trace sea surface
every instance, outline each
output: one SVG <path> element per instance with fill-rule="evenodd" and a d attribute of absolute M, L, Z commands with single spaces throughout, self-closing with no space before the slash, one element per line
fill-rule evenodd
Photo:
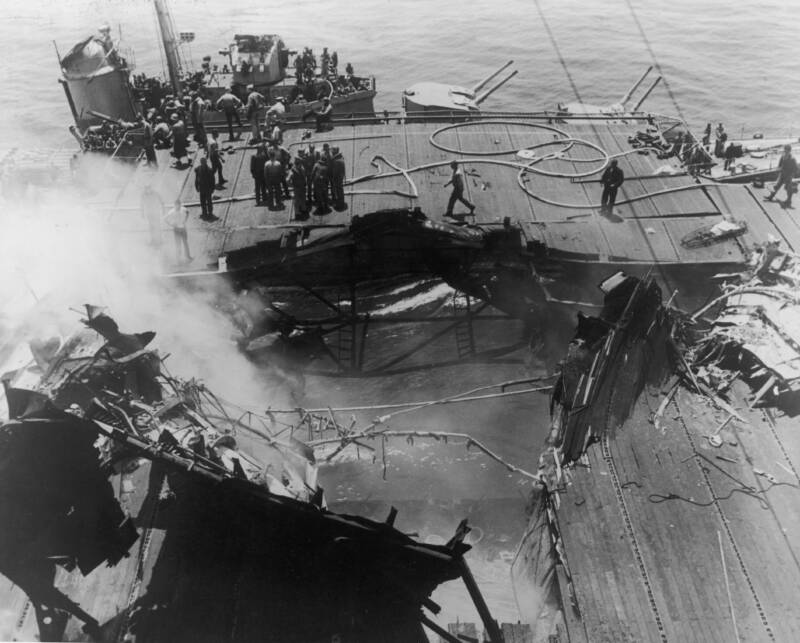
<path fill-rule="evenodd" d="M 650 111 L 681 115 L 699 132 L 707 122 L 724 122 L 732 135 L 800 136 L 799 1 L 727 2 L 716 0 L 633 1 L 519 0 L 473 2 L 460 0 L 379 0 L 267 2 L 263 0 L 169 0 L 176 31 L 194 31 L 196 38 L 184 51 L 185 59 L 196 62 L 226 46 L 234 33 L 280 33 L 292 49 L 337 50 L 341 64 L 351 61 L 357 74 L 377 76 L 378 109 L 399 110 L 401 90 L 415 82 L 430 79 L 470 87 L 510 59 L 520 73 L 485 103 L 485 109 L 535 111 L 577 99 L 599 105 L 617 102 L 650 64 L 659 67 L 665 78 L 643 106 Z M 331 504 L 383 518 L 392 503 L 400 508 L 397 526 L 434 543 L 449 538 L 460 518 L 468 516 L 477 529 L 470 561 L 498 619 L 516 621 L 516 607 L 509 589 L 508 568 L 524 526 L 529 481 L 461 444 L 402 439 L 347 454 L 334 465 L 323 466 L 322 477 Z M 0 2 L 0 55 L 3 83 L 0 125 L 0 148 L 70 146 L 70 114 L 59 80 L 56 46 L 61 55 L 108 21 L 138 73 L 163 73 L 153 8 L 150 0 L 81 0 Z M 332 378 L 307 373 L 304 384 L 280 382 L 280 373 L 267 376 L 278 392 L 268 405 L 337 407 L 433 400 L 494 383 L 546 375 L 552 366 L 523 349 L 509 354 L 509 361 L 419 369 L 423 363 L 452 360 L 456 341 L 446 336 L 389 373 L 369 378 Z M 514 465 L 533 472 L 549 421 L 547 394 L 531 394 L 427 408 L 386 421 L 395 430 L 435 430 L 469 434 Z M 377 365 L 409 350 L 433 331 L 431 326 L 411 324 L 370 332 L 368 362 Z M 393 312 L 418 312 L 432 305 L 446 306 L 453 293 L 439 283 L 397 289 Z M 486 348 L 528 340 L 519 323 L 499 322 L 476 327 L 478 345 Z M 433 597 L 446 607 L 439 620 L 477 620 L 455 589 Z M 224 395 L 250 405 L 266 406 L 266 401 L 244 393 L 233 374 L 222 375 L 232 387 Z M 341 421 L 366 426 L 386 409 L 339 413 Z"/>
<path fill-rule="evenodd" d="M 577 98 L 545 26 L 549 28 L 580 96 L 590 104 L 616 102 L 651 64 L 658 63 L 668 84 L 657 87 L 644 108 L 664 113 L 679 113 L 700 130 L 707 122 L 725 122 L 730 132 L 800 133 L 800 47 L 800 3 L 795 0 L 765 0 L 758 2 L 728 2 L 721 0 L 524 0 L 349 0 L 297 0 L 290 2 L 255 0 L 169 0 L 176 31 L 194 31 L 196 40 L 184 49 L 185 58 L 196 63 L 227 45 L 234 33 L 280 33 L 291 48 L 313 47 L 318 55 L 324 45 L 355 66 L 356 73 L 376 75 L 380 93 L 376 103 L 381 109 L 399 109 L 401 90 L 419 80 L 434 80 L 470 87 L 510 59 L 520 73 L 485 104 L 486 109 L 543 109 Z M 25 143 L 50 146 L 66 142 L 69 112 L 57 79 L 59 75 L 55 44 L 62 55 L 104 22 L 110 24 L 141 73 L 155 74 L 163 70 L 152 0 L 1 0 L 0 5 L 0 66 L 3 70 L 2 135 L 6 147 L 24 137 Z"/>

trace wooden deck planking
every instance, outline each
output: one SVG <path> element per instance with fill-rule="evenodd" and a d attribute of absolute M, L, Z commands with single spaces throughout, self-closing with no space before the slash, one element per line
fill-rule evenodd
<path fill-rule="evenodd" d="M 464 162 L 465 180 L 469 199 L 475 206 L 481 220 L 488 221 L 502 220 L 505 215 L 515 220 L 528 220 L 530 209 L 524 194 L 517 184 L 515 169 L 480 160 L 511 160 L 510 156 L 499 156 L 483 157 L 473 162 Z M 461 146 L 467 149 L 508 149 L 510 144 L 504 124 L 486 124 L 478 128 L 467 128 L 457 133 Z"/>
<path fill-rule="evenodd" d="M 740 546 L 743 559 L 753 580 L 755 591 L 761 597 L 766 616 L 778 640 L 797 640 L 800 636 L 800 618 L 785 618 L 796 611 L 794 597 L 800 594 L 800 553 L 795 540 L 786 532 L 793 531 L 796 535 L 800 522 L 796 509 L 800 498 L 800 490 L 795 486 L 798 478 L 777 465 L 784 459 L 784 450 L 771 431 L 762 411 L 744 411 L 750 422 L 749 426 L 733 426 L 723 434 L 728 440 L 736 441 L 739 464 L 721 463 L 734 471 L 734 475 L 744 483 L 758 490 L 768 505 L 766 510 L 754 499 L 746 497 L 723 501 L 724 509 L 729 516 L 730 528 Z M 756 469 L 774 475 L 778 482 L 775 486 L 765 478 L 755 474 Z M 783 573 L 775 575 L 775 569 L 780 569 Z M 731 450 L 729 442 L 723 448 Z M 744 396 L 744 386 L 739 391 Z"/>
<path fill-rule="evenodd" d="M 623 578 L 622 570 L 632 569 L 635 564 L 625 533 L 618 528 L 621 524 L 615 496 L 607 483 L 609 476 L 604 462 L 594 454 L 591 458 L 592 468 L 574 484 L 569 496 L 562 500 L 572 504 L 576 511 L 568 512 L 580 520 L 581 510 L 591 510 L 592 520 L 581 520 L 581 537 L 577 543 L 566 542 L 571 569 L 582 564 L 583 577 L 590 581 L 586 589 L 575 583 L 582 597 L 582 611 L 590 640 L 646 640 L 642 635 L 649 630 L 647 620 L 652 620 L 648 606 L 638 604 L 644 594 L 641 584 L 632 583 L 634 592 L 630 593 L 631 583 Z M 611 590 L 608 574 L 612 574 L 615 587 L 623 586 L 629 589 L 624 605 L 606 600 Z M 586 501 L 579 506 L 574 504 L 581 497 Z M 619 613 L 621 606 L 624 614 Z"/>
<path fill-rule="evenodd" d="M 792 251 L 800 246 L 800 225 L 790 211 L 782 210 L 778 204 L 761 204 L 748 193 L 746 187 L 707 187 L 710 198 L 700 188 L 644 199 L 617 208 L 617 213 L 627 221 L 617 222 L 597 214 L 601 185 L 531 173 L 525 175 L 526 184 L 535 197 L 528 197 L 517 183 L 518 169 L 477 161 L 467 164 L 466 197 L 477 205 L 476 221 L 489 223 L 506 216 L 521 222 L 534 220 L 548 225 L 532 227 L 530 237 L 542 239 L 556 251 L 589 254 L 601 259 L 641 262 L 740 262 L 744 257 L 737 241 L 730 241 L 692 250 L 680 246 L 681 237 L 718 219 L 712 215 L 716 208 L 740 212 L 752 231 L 739 240 L 747 246 L 766 240 L 768 234 L 781 238 Z M 447 160 L 453 155 L 430 144 L 429 138 L 442 124 L 417 122 L 406 125 L 397 123 L 344 127 L 301 141 L 302 130 L 287 130 L 285 145 L 295 157 L 298 147 L 313 142 L 320 149 L 324 142 L 339 146 L 345 157 L 348 178 L 378 172 L 370 162 L 377 153 L 405 168 Z M 192 250 L 201 256 L 203 263 L 213 263 L 220 253 L 266 238 L 265 226 L 283 225 L 293 220 L 292 204 L 286 201 L 285 210 L 271 212 L 248 200 L 214 206 L 216 215 L 224 217 L 221 225 L 207 226 L 193 221 L 189 233 Z M 437 138 L 438 142 L 469 153 L 498 149 L 506 153 L 481 159 L 521 162 L 514 150 L 554 140 L 556 132 L 526 125 L 520 118 L 517 123 L 479 123 L 446 131 Z M 387 194 L 348 196 L 347 211 L 309 219 L 309 224 L 348 224 L 351 216 L 383 208 L 418 206 L 433 219 L 442 216 L 450 191 L 443 187 L 449 176 L 449 168 L 443 167 L 411 173 L 419 194 L 418 200 Z M 668 187 L 694 184 L 690 176 L 675 176 L 635 179 L 636 174 L 651 174 L 665 163 L 675 166 L 675 159 L 658 159 L 653 155 L 630 154 L 618 158 L 629 179 L 623 187 L 623 196 L 637 196 Z M 554 124 L 570 137 L 593 141 L 611 154 L 628 149 L 627 139 L 637 128 L 632 124 Z M 255 151 L 237 149 L 226 157 L 225 173 L 230 190 L 216 192 L 216 196 L 249 196 L 254 191 L 249 172 L 249 158 Z M 197 202 L 191 170 L 178 171 L 167 167 L 166 158 L 153 176 L 165 201 L 172 200 L 168 191 L 182 188 L 184 199 Z M 548 160 L 540 165 L 541 170 L 562 170 L 568 175 L 587 171 L 589 165 L 574 160 L 595 158 L 597 151 L 578 144 L 562 159 Z M 402 177 L 367 180 L 345 190 L 410 190 Z M 127 187 L 122 200 L 132 208 L 138 205 L 138 189 Z M 558 144 L 540 149 L 542 154 L 556 151 Z M 709 216 L 686 216 L 695 212 Z M 571 209 L 558 203 L 578 206 Z"/>
<path fill-rule="evenodd" d="M 734 186 L 720 185 L 710 185 L 706 188 L 713 199 L 736 220 L 744 220 L 748 225 L 747 237 L 750 243 L 764 243 L 771 237 L 782 241 L 785 247 L 794 252 L 800 251 L 800 225 L 792 210 L 785 210 L 780 203 L 763 201 L 762 194 L 758 194 L 748 186 L 738 184 Z"/>
<path fill-rule="evenodd" d="M 750 554 L 765 555 L 756 565 L 761 570 L 785 569 L 782 562 L 777 564 L 786 548 L 779 542 L 770 543 L 766 535 L 753 536 L 765 519 L 756 499 L 740 493 L 734 493 L 727 499 L 721 499 L 720 503 L 744 559 Z M 703 436 L 720 423 L 724 415 L 709 411 L 703 404 L 698 405 L 694 399 L 681 393 L 679 399 L 682 413 L 700 453 L 737 478 L 749 484 L 744 475 L 753 464 L 748 464 L 744 457 L 738 456 L 740 464 L 717 461 L 715 456 L 721 452 L 712 448 L 707 444 Z M 752 631 L 758 641 L 766 635 L 756 610 L 753 599 L 730 544 L 723 524 L 717 516 L 717 530 L 722 534 L 726 560 L 732 584 L 735 588 L 734 599 L 737 606 L 737 619 Z M 738 485 L 714 466 L 702 461 L 702 465 L 706 468 L 717 496 L 724 498 Z M 716 533 L 708 531 L 705 539 L 700 538 L 700 521 L 694 519 L 690 522 L 684 519 L 683 524 L 691 527 L 693 547 L 687 550 L 696 553 L 701 541 L 716 538 Z M 718 544 L 714 556 L 710 551 L 707 557 L 710 573 L 706 575 L 703 585 L 707 587 L 712 581 L 715 573 L 719 578 L 721 567 Z M 773 589 L 767 579 L 764 588 L 755 590 L 761 595 L 762 604 L 773 604 L 775 597 L 790 589 L 786 587 Z M 686 505 L 684 512 L 688 514 L 700 512 L 716 512 L 712 506 L 704 510 Z M 780 541 L 782 537 L 780 529 L 771 527 L 767 530 Z M 674 483 L 684 489 L 691 489 L 692 485 L 677 479 Z M 723 586 L 710 596 L 725 597 Z M 723 455 L 737 457 L 726 444 Z M 746 564 L 750 577 L 754 579 L 753 564 Z M 791 590 L 795 590 L 798 574 L 794 574 Z M 665 430 L 670 433 L 676 423 L 672 423 Z M 704 493 L 710 501 L 710 493 L 707 487 Z M 763 436 L 757 436 L 758 443 L 763 444 Z M 725 603 L 720 609 L 725 613 L 728 607 Z M 692 465 L 697 472 L 697 464 Z"/>
<path fill-rule="evenodd" d="M 545 137 L 541 132 L 529 131 L 524 131 L 531 129 L 512 124 L 505 124 L 505 139 L 508 143 L 510 150 L 516 149 L 520 150 L 524 148 L 544 141 Z M 519 210 L 520 220 L 524 220 L 537 221 L 535 206 L 534 205 L 535 201 L 523 192 L 521 197 L 528 206 L 529 218 L 524 218 L 524 209 L 521 205 Z M 515 152 L 511 152 L 508 157 L 513 162 L 521 162 L 523 161 Z M 512 180 L 514 181 L 514 188 L 521 191 L 517 182 L 517 174 L 515 170 Z"/>
<path fill-rule="evenodd" d="M 766 635 L 750 590 L 726 534 L 725 528 L 714 505 L 701 506 L 675 499 L 656 504 L 649 500 L 650 494 L 682 493 L 703 504 L 713 500 L 700 472 L 684 430 L 671 408 L 665 416 L 663 433 L 658 433 L 645 417 L 647 407 L 643 407 L 611 444 L 621 483 L 634 479 L 640 486 L 628 485 L 623 493 L 669 640 L 702 641 L 728 641 L 734 639 L 716 533 L 721 532 L 738 627 L 743 640 L 762 640 Z M 590 449 L 593 470 L 574 469 L 574 484 L 562 498 L 559 520 L 576 586 L 589 632 L 599 640 L 624 640 L 631 635 L 627 625 L 612 633 L 606 629 L 621 621 L 618 602 L 613 599 L 614 589 L 608 581 L 588 582 L 588 575 L 606 574 L 601 562 L 608 556 L 615 561 L 614 583 L 620 595 L 641 582 L 638 566 L 627 567 L 627 555 L 613 540 L 624 526 L 620 514 L 614 516 L 610 481 L 595 446 Z M 778 641 L 797 639 L 797 618 L 785 618 L 792 613 L 792 597 L 797 595 L 799 577 L 797 563 L 785 559 L 788 550 L 781 526 L 769 525 L 755 499 L 735 493 L 730 500 L 720 500 L 743 557 L 755 556 L 751 564 L 745 563 Z M 711 422 L 702 417 L 695 417 L 697 404 L 681 399 L 681 409 L 700 452 L 713 459 L 716 452 L 703 442 Z M 797 488 L 783 486 L 780 498 L 774 489 L 769 492 L 779 514 L 793 515 L 790 500 L 796 501 Z M 638 612 L 625 602 L 626 618 L 645 624 L 650 613 L 649 603 L 643 602 Z M 723 496 L 736 484 L 710 475 L 718 495 Z M 775 569 L 796 569 L 789 580 L 769 583 Z M 754 442 L 763 447 L 765 435 L 752 435 Z M 577 575 L 574 569 L 582 564 L 587 565 Z M 636 444 L 647 443 L 647 449 L 637 449 Z M 592 609 L 601 609 L 601 614 L 589 614 Z M 763 458 L 781 457 L 771 452 Z M 746 460 L 740 455 L 739 460 L 747 468 Z M 728 502 L 737 507 L 736 511 L 729 509 Z M 591 514 L 591 521 L 579 518 Z M 637 640 L 648 640 L 636 633 Z"/>
<path fill-rule="evenodd" d="M 342 221 L 349 222 L 352 216 L 354 195 L 350 194 L 352 188 L 346 182 L 354 177 L 353 170 L 353 160 L 357 154 L 367 154 L 369 149 L 365 147 L 369 141 L 359 142 L 358 147 L 355 138 L 356 132 L 354 129 L 348 140 L 344 140 L 337 142 L 345 161 L 345 174 L 344 199 L 346 208 L 340 215 Z M 298 153 L 295 151 L 293 157 Z M 295 218 L 294 210 L 293 212 L 293 218 Z M 306 177 L 307 182 L 310 177 Z M 312 217 L 314 216 L 312 208 Z"/>
<path fill-rule="evenodd" d="M 646 472 L 633 465 L 627 479 L 643 486 L 629 485 L 623 493 L 637 534 L 655 597 L 669 640 L 707 640 L 697 635 L 693 621 L 698 613 L 704 618 L 709 617 L 709 609 L 702 604 L 698 605 L 691 592 L 686 591 L 685 586 L 691 580 L 686 576 L 694 573 L 695 567 L 691 549 L 684 547 L 678 521 L 671 514 L 673 507 L 651 504 L 649 499 L 651 479 L 649 467 Z M 638 441 L 645 441 L 652 446 L 654 428 L 637 423 L 635 427 L 637 434 L 623 435 L 610 444 L 616 463 L 631 462 L 634 444 Z M 670 455 L 675 446 L 669 446 L 666 450 L 658 449 L 658 459 L 674 476 L 680 476 L 682 466 Z M 635 458 L 641 462 L 651 456 L 637 451 Z M 624 484 L 625 478 L 620 474 L 620 481 Z"/>
<path fill-rule="evenodd" d="M 586 186 L 573 182 L 568 178 L 559 178 L 542 175 L 534 172 L 529 172 L 524 175 L 524 181 L 534 201 L 534 207 L 537 213 L 537 220 L 546 221 L 560 221 L 565 220 L 569 217 L 578 217 L 587 215 L 594 216 L 600 201 L 600 192 L 592 193 L 591 189 Z M 560 170 L 570 174 L 574 171 L 571 167 L 561 167 Z M 551 163 L 547 168 L 548 171 L 555 171 L 559 169 Z M 542 168 L 546 167 L 543 163 Z"/>
<path fill-rule="evenodd" d="M 473 150 L 485 149 L 485 135 L 481 134 L 475 127 L 467 127 L 450 130 L 455 136 L 456 144 L 451 146 L 455 149 L 461 152 L 454 156 L 461 160 L 473 156 Z M 462 164 L 461 166 L 464 172 L 464 197 L 470 202 L 474 204 L 474 196 L 475 190 L 468 174 L 472 168 L 467 164 Z M 457 201 L 453 210 L 455 214 L 464 214 L 466 206 Z M 469 145 L 476 144 L 474 148 Z"/>
<path fill-rule="evenodd" d="M 681 244 L 681 240 L 687 235 L 702 227 L 719 221 L 722 217 L 704 217 L 698 218 L 688 217 L 686 218 L 673 218 L 665 221 L 665 226 L 678 252 L 681 261 L 685 263 L 702 262 L 714 262 L 725 263 L 740 262 L 746 259 L 736 239 L 729 239 L 698 248 L 687 248 Z"/>
<path fill-rule="evenodd" d="M 679 258 L 665 223 L 656 219 L 644 221 L 634 219 L 621 222 L 617 222 L 602 218 L 597 223 L 604 230 L 611 249 L 610 257 L 649 263 L 674 262 Z"/>
<path fill-rule="evenodd" d="M 565 152 L 565 157 L 560 159 L 547 159 L 533 165 L 543 172 L 566 174 L 564 177 L 556 177 L 531 171 L 524 174 L 523 179 L 528 189 L 532 193 L 533 207 L 537 215 L 537 220 L 546 221 L 562 220 L 571 215 L 592 214 L 594 201 L 599 202 L 599 194 L 595 200 L 578 184 L 572 183 L 571 176 L 587 171 L 586 164 L 569 161 L 570 156 L 577 158 L 586 158 L 581 146 L 574 146 Z M 564 151 L 566 144 L 554 140 L 554 145 L 537 148 L 536 152 L 539 157 Z M 554 139 L 542 129 L 543 134 L 536 134 L 548 142 Z M 524 162 L 524 159 L 515 158 L 515 162 Z M 567 204 L 574 207 L 564 207 L 559 204 Z"/>
<path fill-rule="evenodd" d="M 653 152 L 625 154 L 617 159 L 625 174 L 632 178 L 624 183 L 621 189 L 625 190 L 631 183 L 636 187 L 633 195 L 638 196 L 694 184 L 693 178 L 687 175 L 654 177 L 660 167 L 669 166 L 676 170 L 680 170 L 680 163 L 673 157 L 666 159 L 658 159 Z M 712 204 L 698 188 L 667 194 L 661 194 L 634 203 L 638 216 L 648 216 L 681 213 L 702 213 L 715 211 Z M 629 130 L 613 124 L 608 124 L 604 127 L 598 127 L 603 147 L 610 153 L 615 154 L 631 150 L 627 140 Z M 649 178 L 634 179 L 634 176 L 645 176 Z"/>
<path fill-rule="evenodd" d="M 418 189 L 419 198 L 414 201 L 414 205 L 419 206 L 424 214 L 433 219 L 439 219 L 445 212 L 450 192 L 450 188 L 443 187 L 450 177 L 450 168 L 446 164 L 412 173 L 411 177 Z M 451 161 L 452 155 L 438 149 L 429 143 L 430 131 L 417 124 L 411 124 L 406 127 L 405 133 L 408 149 L 409 167 L 414 167 L 436 163 L 445 163 Z M 484 219 L 479 212 L 477 219 Z"/>
<path fill-rule="evenodd" d="M 284 146 L 290 153 L 293 159 L 297 156 L 300 149 L 308 150 L 309 146 L 313 144 L 316 152 L 321 152 L 326 142 L 331 148 L 338 147 L 345 161 L 345 181 L 354 178 L 352 163 L 355 131 L 352 127 L 342 127 L 326 133 L 315 134 L 305 140 L 301 138 L 302 130 L 288 130 L 285 137 Z M 344 189 L 346 208 L 340 212 L 333 209 L 331 201 L 331 211 L 323 215 L 315 215 L 316 207 L 310 208 L 310 216 L 306 222 L 299 222 L 309 225 L 349 225 L 351 219 L 353 206 L 353 196 L 350 192 L 363 184 L 351 186 L 346 183 Z M 281 223 L 285 224 L 297 221 L 293 199 L 285 202 L 287 211 Z M 372 168 L 372 172 L 378 172 L 377 168 Z M 310 177 L 306 177 L 306 181 L 310 181 Z"/>
<path fill-rule="evenodd" d="M 632 522 L 632 527 L 646 566 L 651 585 L 668 638 L 678 640 L 687 640 L 687 633 L 683 630 L 682 617 L 689 611 L 681 602 L 670 568 L 672 558 L 669 551 L 670 543 L 662 541 L 658 532 L 652 529 L 649 521 L 642 521 L 639 514 L 635 509 L 641 490 L 636 484 L 643 484 L 640 480 L 643 473 L 637 470 L 627 471 L 618 464 L 631 458 L 629 434 L 608 443 L 617 469 L 620 484 L 625 486 L 621 491 Z M 646 551 L 654 553 L 655 563 L 647 560 Z M 630 571 L 641 578 L 638 565 Z"/>
<path fill-rule="evenodd" d="M 395 171 L 382 161 L 377 161 L 377 168 L 370 163 L 376 155 L 382 155 L 389 161 L 400 167 L 406 167 L 407 159 L 403 126 L 365 125 L 353 130 L 352 134 L 357 155 L 352 160 L 345 159 L 348 176 L 357 177 L 380 172 L 389 173 Z M 405 208 L 410 206 L 411 199 L 388 193 L 391 189 L 411 193 L 411 187 L 402 175 L 389 178 L 371 179 L 346 188 L 344 192 L 370 190 L 381 192 L 380 194 L 353 194 L 349 216 L 355 216 L 386 208 Z M 423 190 L 427 188 L 423 185 L 417 188 Z M 343 128 L 342 132 L 349 131 Z"/>
<path fill-rule="evenodd" d="M 655 190 L 650 182 L 634 178 L 638 174 L 653 174 L 653 169 L 643 163 L 634 163 L 640 159 L 637 154 L 627 154 L 616 159 L 626 178 L 619 190 L 615 207 L 615 213 L 626 218 L 641 216 L 653 217 L 658 215 L 658 211 L 649 199 L 643 199 L 630 203 L 618 203 L 629 199 L 641 197 Z M 631 149 L 627 142 L 627 136 L 624 140 L 624 145 L 618 139 L 616 133 L 611 130 L 609 125 L 600 124 L 592 133 L 599 146 L 612 156 Z M 595 185 L 598 196 L 598 204 L 602 191 L 602 186 L 599 182 L 601 175 L 599 173 L 593 177 L 598 181 Z"/>
<path fill-rule="evenodd" d="M 608 247 L 600 231 L 598 222 L 592 218 L 586 218 L 568 222 L 547 224 L 547 226 L 533 226 L 534 230 L 533 234 L 540 234 L 549 248 L 567 253 L 578 253 L 590 255 L 594 255 L 597 260 L 607 258 Z"/>
<path fill-rule="evenodd" d="M 719 185 L 709 184 L 705 188 L 710 197 L 729 218 L 738 221 L 743 221 L 747 224 L 748 230 L 742 237 L 743 242 L 749 245 L 764 243 L 770 236 L 786 240 L 767 215 L 762 206 L 753 199 L 747 191 L 746 187 L 741 185 Z"/>
<path fill-rule="evenodd" d="M 695 465 L 691 458 L 692 452 L 680 426 L 670 426 L 664 439 L 655 438 L 655 429 L 637 420 L 638 436 L 629 436 L 647 442 L 649 446 L 657 445 L 653 455 L 643 452 L 639 454 L 644 464 L 640 480 L 641 488 L 631 488 L 628 497 L 635 528 L 643 534 L 642 554 L 653 585 L 654 594 L 670 640 L 730 640 L 732 633 L 730 627 L 717 630 L 712 639 L 706 639 L 694 633 L 691 624 L 682 618 L 682 614 L 699 614 L 702 619 L 725 618 L 728 604 L 716 602 L 708 598 L 724 593 L 724 584 L 719 577 L 705 578 L 695 603 L 691 592 L 684 591 L 684 587 L 696 573 L 698 560 L 716 560 L 716 531 L 719 527 L 718 520 L 712 509 L 703 509 L 678 500 L 669 500 L 655 505 L 649 499 L 651 493 L 667 494 L 679 489 L 697 489 L 690 494 L 699 502 L 710 502 L 710 497 L 702 485 Z M 687 525 L 692 525 L 691 538 L 687 535 Z M 688 461 L 678 464 L 688 456 Z"/>

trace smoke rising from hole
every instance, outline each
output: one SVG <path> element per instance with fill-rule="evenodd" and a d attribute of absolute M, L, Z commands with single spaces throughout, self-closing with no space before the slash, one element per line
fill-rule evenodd
<path fill-rule="evenodd" d="M 19 348 L 21 343 L 56 336 L 65 337 L 79 328 L 85 302 L 106 307 L 123 332 L 157 331 L 153 345 L 162 355 L 171 354 L 165 366 L 178 377 L 202 379 L 215 393 L 258 410 L 283 401 L 262 373 L 240 353 L 234 341 L 237 331 L 227 317 L 217 308 L 219 302 L 234 294 L 224 281 L 210 281 L 207 289 L 189 294 L 161 275 L 173 256 L 171 232 L 164 229 L 162 250 L 149 246 L 147 222 L 138 210 L 115 211 L 86 205 L 87 201 L 99 199 L 99 192 L 56 184 L 34 185 L 20 174 L 5 177 L 1 199 L 3 230 L 0 240 L 0 299 L 3 303 L 0 315 L 0 371 L 19 366 L 26 353 Z M 104 160 L 89 159 L 83 170 L 91 186 L 104 188 L 108 177 Z M 132 178 L 133 170 L 114 165 L 112 182 L 121 185 Z M 161 198 L 169 208 L 172 200 L 166 193 Z"/>

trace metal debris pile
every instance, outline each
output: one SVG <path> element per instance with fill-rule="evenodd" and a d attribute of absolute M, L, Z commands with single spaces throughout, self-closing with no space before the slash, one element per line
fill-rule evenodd
<path fill-rule="evenodd" d="M 620 272 L 610 277 L 600 286 L 605 294 L 603 309 L 599 317 L 589 317 L 579 314 L 577 329 L 561 367 L 561 372 L 553 390 L 551 409 L 552 422 L 546 448 L 540 459 L 538 476 L 551 489 L 559 484 L 563 467 L 581 458 L 590 444 L 611 436 L 622 427 L 639 395 L 646 385 L 659 383 L 670 371 L 673 317 L 662 301 L 661 290 L 652 279 L 640 280 Z"/>
<path fill-rule="evenodd" d="M 271 410 L 267 411 L 273 418 L 277 414 L 298 414 L 299 420 L 296 424 L 280 423 L 291 430 L 290 436 L 300 435 L 314 452 L 316 461 L 328 463 L 351 457 L 354 450 L 356 459 L 360 459 L 362 450 L 375 464 L 380 457 L 384 481 L 387 476 L 387 444 L 390 438 L 401 438 L 413 447 L 415 440 L 431 440 L 447 445 L 464 446 L 468 451 L 473 448 L 511 472 L 532 480 L 538 480 L 536 475 L 512 464 L 478 440 L 466 433 L 417 428 L 396 430 L 390 427 L 389 421 L 396 416 L 444 404 L 450 404 L 537 392 L 549 392 L 552 386 L 537 386 L 513 390 L 505 390 L 523 384 L 537 383 L 551 378 L 546 377 L 509 381 L 477 388 L 437 400 L 346 408 Z M 387 410 L 394 409 L 390 412 L 375 418 L 364 426 L 360 426 L 354 414 L 350 414 L 348 420 L 339 420 L 337 414 L 342 412 Z M 380 452 L 367 442 L 380 442 Z M 479 395 L 473 394 L 494 389 L 500 391 Z"/>
<path fill-rule="evenodd" d="M 158 352 L 148 346 L 156 334 L 151 332 L 128 334 L 120 332 L 116 322 L 96 307 L 87 306 L 86 330 L 75 333 L 60 345 L 34 341 L 35 367 L 5 374 L 2 379 L 9 392 L 27 389 L 41 393 L 58 408 L 78 417 L 93 421 L 101 428 L 97 444 L 103 464 L 110 470 L 130 472 L 138 466 L 141 450 L 130 448 L 129 439 L 157 454 L 176 456 L 195 466 L 201 466 L 220 476 L 245 478 L 277 495 L 308 501 L 316 489 L 316 471 L 303 449 L 290 440 L 282 440 L 272 435 L 270 425 L 255 414 L 240 415 L 236 409 L 222 401 L 199 380 L 177 378 L 168 373 Z M 262 445 L 257 459 L 237 447 L 236 430 L 245 430 L 258 436 Z M 13 407 L 14 398 L 28 403 L 27 396 L 9 395 L 10 418 L 22 417 L 27 409 Z"/>
<path fill-rule="evenodd" d="M 781 405 L 796 397 L 800 390 L 800 256 L 779 250 L 777 242 L 769 242 L 755 251 L 748 270 L 737 277 L 736 281 L 723 285 L 723 294 L 692 316 L 695 321 L 707 322 L 707 326 L 699 326 L 701 334 L 687 354 L 687 361 L 696 380 L 718 394 L 725 392 L 736 378 L 740 378 L 747 382 L 755 392 L 751 404 L 763 403 Z M 718 310 L 713 318 L 702 317 L 711 309 Z"/>

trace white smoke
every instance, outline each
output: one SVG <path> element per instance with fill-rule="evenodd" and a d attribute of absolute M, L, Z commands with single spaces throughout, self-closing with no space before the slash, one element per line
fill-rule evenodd
<path fill-rule="evenodd" d="M 234 340 L 236 330 L 226 315 L 215 307 L 220 298 L 232 294 L 222 279 L 211 278 L 203 289 L 189 294 L 163 275 L 173 259 L 172 235 L 167 229 L 161 251 L 149 246 L 148 224 L 136 207 L 114 211 L 86 203 L 98 200 L 98 191 L 80 190 L 64 180 L 48 186 L 22 184 L 12 176 L 6 178 L 0 203 L 2 222 L 0 238 L 0 301 L 0 372 L 19 366 L 19 348 L 29 340 L 68 335 L 79 328 L 85 302 L 106 307 L 123 332 L 157 331 L 154 345 L 163 354 L 170 353 L 166 366 L 175 376 L 199 378 L 220 395 L 259 411 L 279 402 L 274 385 L 239 352 Z M 95 186 L 107 180 L 105 161 L 88 159 L 87 173 Z M 120 177 L 121 167 L 114 167 L 115 180 L 121 184 L 133 177 L 132 168 Z M 173 195 L 161 194 L 162 200 L 169 205 Z"/>

